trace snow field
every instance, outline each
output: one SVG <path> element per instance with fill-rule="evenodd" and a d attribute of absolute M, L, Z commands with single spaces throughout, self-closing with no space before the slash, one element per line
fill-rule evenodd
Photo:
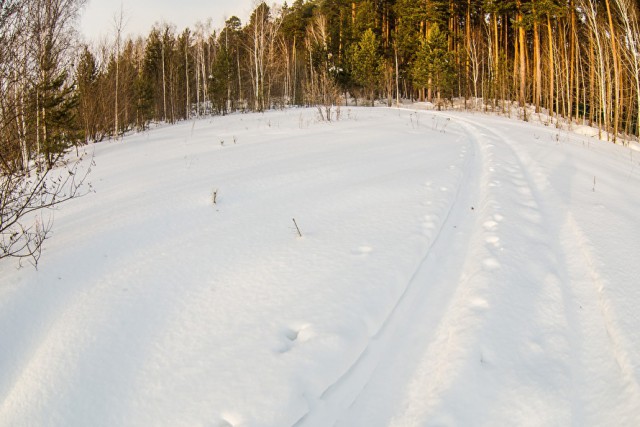
<path fill-rule="evenodd" d="M 319 123 L 314 110 L 304 109 L 222 117 L 162 127 L 115 142 L 97 144 L 91 181 L 97 192 L 69 202 L 55 213 L 55 228 L 37 271 L 2 263 L 0 271 L 0 425 L 106 425 L 304 426 L 531 425 L 633 425 L 640 422 L 640 318 L 638 314 L 640 265 L 632 260 L 639 250 L 640 169 L 630 150 L 549 128 L 487 116 L 375 108 L 343 109 L 343 121 Z M 298 238 L 293 217 L 304 235 Z"/>

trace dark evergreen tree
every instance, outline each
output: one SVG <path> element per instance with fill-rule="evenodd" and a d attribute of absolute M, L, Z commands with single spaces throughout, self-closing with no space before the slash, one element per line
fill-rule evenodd
<path fill-rule="evenodd" d="M 355 80 L 363 89 L 368 100 L 374 105 L 376 91 L 379 87 L 381 78 L 381 58 L 379 52 L 379 43 L 377 38 L 371 29 L 367 29 L 358 44 L 354 46 L 352 57 L 353 64 L 352 67 Z"/>
<path fill-rule="evenodd" d="M 39 114 L 38 126 L 41 132 L 41 141 L 40 150 L 45 159 L 49 168 L 53 166 L 59 157 L 79 139 L 80 135 L 76 114 L 77 92 L 67 78 L 67 70 L 57 71 L 55 62 L 44 60 L 41 66 L 42 79 L 36 87 L 36 103 Z"/>
<path fill-rule="evenodd" d="M 96 115 L 98 111 L 96 100 L 96 95 L 98 92 L 98 82 L 99 72 L 95 58 L 87 46 L 84 46 L 79 58 L 76 73 L 78 105 L 77 114 L 82 125 L 82 137 L 85 142 L 97 139 L 98 132 L 97 128 L 98 124 Z"/>
<path fill-rule="evenodd" d="M 445 34 L 439 30 L 439 26 L 434 24 L 427 39 L 423 41 L 417 55 L 412 69 L 412 73 L 415 84 L 428 89 L 429 94 L 428 100 L 433 101 L 433 93 L 436 97 L 436 101 L 438 108 L 442 107 L 440 101 L 442 96 L 448 98 L 452 97 L 453 86 L 456 72 L 454 54 L 447 49 L 447 39 Z"/>
<path fill-rule="evenodd" d="M 227 114 L 229 107 L 230 90 L 232 82 L 231 78 L 233 69 L 232 59 L 228 50 L 225 46 L 221 46 L 218 50 L 212 67 L 210 91 L 214 109 L 218 114 Z"/>

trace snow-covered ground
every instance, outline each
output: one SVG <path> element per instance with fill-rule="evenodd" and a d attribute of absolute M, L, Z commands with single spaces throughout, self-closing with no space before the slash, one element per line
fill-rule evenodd
<path fill-rule="evenodd" d="M 96 192 L 67 203 L 55 212 L 54 230 L 37 270 L 5 260 L 0 265 L 0 426 L 426 426 L 513 425 L 640 426 L 640 155 L 637 151 L 539 125 L 484 115 L 375 108 L 343 108 L 341 122 L 319 123 L 314 110 L 294 110 L 213 118 L 168 126 L 95 147 L 95 167 L 90 178 Z"/>

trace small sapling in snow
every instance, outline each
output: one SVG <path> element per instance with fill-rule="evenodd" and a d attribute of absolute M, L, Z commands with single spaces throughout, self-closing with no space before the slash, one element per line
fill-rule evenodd
<path fill-rule="evenodd" d="M 593 181 L 593 186 L 592 191 L 595 192 L 596 180 L 596 176 L 594 176 Z"/>
<path fill-rule="evenodd" d="M 217 197 L 218 189 L 214 189 L 212 192 L 212 202 L 214 206 L 217 204 Z"/>

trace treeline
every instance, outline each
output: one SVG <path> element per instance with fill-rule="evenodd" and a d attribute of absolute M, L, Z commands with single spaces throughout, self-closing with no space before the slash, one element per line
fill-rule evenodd
<path fill-rule="evenodd" d="M 132 129 L 145 129 L 151 122 L 184 120 L 197 116 L 298 105 L 325 105 L 382 99 L 391 104 L 399 99 L 428 100 L 441 107 L 454 98 L 464 100 L 465 107 L 507 112 L 514 104 L 547 111 L 549 115 L 596 125 L 614 140 L 623 135 L 639 135 L 638 110 L 640 103 L 640 7 L 637 0 L 296 0 L 292 5 L 274 6 L 259 4 L 245 23 L 232 16 L 221 30 L 202 23 L 178 33 L 170 23 L 156 24 L 145 37 L 123 39 L 123 20 L 115 21 L 112 42 L 92 47 L 75 44 L 73 22 L 84 0 L 0 0 L 0 160 L 3 170 L 26 169 L 34 158 L 53 162 L 57 155 L 75 144 L 116 137 Z M 519 110 L 526 120 L 526 109 Z"/>

